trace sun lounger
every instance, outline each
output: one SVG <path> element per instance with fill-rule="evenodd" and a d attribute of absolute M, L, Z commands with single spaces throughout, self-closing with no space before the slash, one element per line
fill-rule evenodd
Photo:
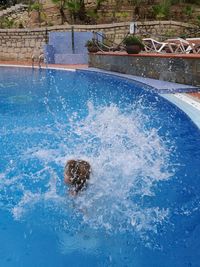
<path fill-rule="evenodd" d="M 180 37 L 176 38 L 171 38 L 166 40 L 167 43 L 168 41 L 170 47 L 170 43 L 171 45 L 172 43 L 177 45 L 178 48 L 177 51 L 174 51 L 178 53 L 178 52 L 181 53 L 190 53 L 192 49 L 192 48 L 189 42 L 182 38 L 178 38 Z"/>
<path fill-rule="evenodd" d="M 165 42 L 160 42 L 154 39 L 150 38 L 145 38 L 144 37 L 143 42 L 145 46 L 144 48 L 146 52 L 154 52 L 158 53 L 165 52 L 164 47 L 165 49 L 168 44 Z"/>
<path fill-rule="evenodd" d="M 168 42 L 170 47 L 170 44 L 177 44 L 177 50 L 173 52 L 187 53 L 185 54 L 192 53 L 200 53 L 200 38 L 189 38 L 185 39 L 181 38 L 172 38 L 168 39 L 164 42 Z"/>
<path fill-rule="evenodd" d="M 200 38 L 186 38 L 186 41 L 189 42 L 191 47 L 192 47 L 192 51 L 193 53 L 197 53 L 200 54 Z"/>

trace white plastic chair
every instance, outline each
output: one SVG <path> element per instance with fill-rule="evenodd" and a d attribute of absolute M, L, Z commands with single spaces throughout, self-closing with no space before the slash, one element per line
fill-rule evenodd
<path fill-rule="evenodd" d="M 154 39 L 150 38 L 145 38 L 144 37 L 143 42 L 145 46 L 144 48 L 146 52 L 154 52 L 158 53 L 165 52 L 164 48 L 167 48 L 165 47 L 169 44 L 165 42 L 160 42 Z"/>
<path fill-rule="evenodd" d="M 171 38 L 166 40 L 169 44 L 170 47 L 170 43 L 178 44 L 176 45 L 180 48 L 176 52 L 184 53 L 188 53 L 187 54 L 192 52 L 194 53 L 198 53 L 195 50 L 194 44 L 190 41 L 177 37 L 179 38 Z"/>
<path fill-rule="evenodd" d="M 189 42 L 191 47 L 192 47 L 192 51 L 193 53 L 197 53 L 200 54 L 200 38 L 186 38 L 186 42 L 187 40 Z"/>

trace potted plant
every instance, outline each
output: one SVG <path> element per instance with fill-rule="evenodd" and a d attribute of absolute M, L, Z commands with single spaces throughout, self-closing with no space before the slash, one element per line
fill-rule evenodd
<path fill-rule="evenodd" d="M 134 35 L 129 35 L 124 39 L 123 43 L 125 44 L 126 50 L 128 54 L 138 54 L 144 47 L 144 45 L 140 39 Z"/>
<path fill-rule="evenodd" d="M 86 48 L 87 46 L 88 52 L 93 53 L 95 53 L 99 51 L 99 48 L 97 44 L 93 38 L 92 40 L 88 40 L 85 45 Z"/>

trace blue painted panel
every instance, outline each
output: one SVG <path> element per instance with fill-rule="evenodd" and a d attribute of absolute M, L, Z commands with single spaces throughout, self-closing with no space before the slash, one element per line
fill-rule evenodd
<path fill-rule="evenodd" d="M 74 32 L 74 50 L 73 52 L 72 45 L 72 34 L 71 30 L 66 32 L 50 32 L 49 35 L 49 44 L 44 46 L 44 53 L 45 59 L 47 63 L 64 64 L 87 64 L 88 62 L 88 53 L 87 49 L 85 45 L 87 41 L 93 38 L 93 33 L 91 32 Z"/>
<path fill-rule="evenodd" d="M 71 32 L 50 32 L 49 35 L 49 44 L 55 47 L 55 53 L 72 53 L 72 47 L 71 36 Z"/>
<path fill-rule="evenodd" d="M 55 54 L 55 62 L 58 64 L 87 64 L 88 62 L 88 54 Z"/>
<path fill-rule="evenodd" d="M 76 53 L 88 53 L 86 48 L 85 45 L 88 40 L 92 39 L 93 35 L 92 32 L 75 32 L 74 35 L 75 52 Z"/>
<path fill-rule="evenodd" d="M 49 44 L 43 46 L 45 47 L 43 48 L 44 52 L 44 58 L 46 63 L 54 64 L 55 62 L 55 50 L 53 46 L 51 45 L 47 45 Z"/>

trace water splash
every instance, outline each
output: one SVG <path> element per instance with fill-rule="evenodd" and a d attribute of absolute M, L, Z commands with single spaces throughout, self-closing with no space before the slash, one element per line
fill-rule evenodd
<path fill-rule="evenodd" d="M 92 166 L 93 172 L 89 188 L 75 200 L 77 206 L 81 210 L 83 210 L 85 222 L 96 228 L 105 228 L 110 231 L 121 231 L 129 229 L 132 226 L 136 231 L 140 232 L 150 230 L 156 232 L 157 224 L 161 223 L 167 216 L 169 211 L 158 207 L 146 208 L 133 201 L 138 194 L 141 197 L 154 195 L 154 184 L 170 178 L 171 174 L 168 170 L 168 161 L 169 153 L 162 140 L 157 133 L 156 129 L 145 131 L 144 129 L 145 119 L 142 115 L 135 117 L 133 112 L 128 110 L 123 114 L 116 105 L 112 105 L 95 109 L 91 103 L 88 103 L 88 115 L 84 120 L 72 123 L 73 132 L 76 133 L 78 141 L 76 147 L 76 153 L 79 158 L 83 157 L 87 154 L 86 160 L 90 161 Z"/>
<path fill-rule="evenodd" d="M 109 232 L 122 232 L 132 229 L 142 235 L 150 231 L 156 233 L 158 225 L 162 224 L 168 218 L 169 210 L 157 206 L 145 207 L 142 203 L 143 197 L 148 196 L 153 198 L 155 185 L 159 182 L 170 178 L 172 174 L 168 171 L 169 157 L 169 150 L 154 128 L 146 130 L 145 124 L 148 118 L 140 112 L 140 107 L 133 109 L 131 105 L 122 112 L 116 105 L 100 106 L 95 107 L 92 103 L 88 101 L 87 115 L 81 120 L 77 112 L 67 116 L 65 123 L 56 118 L 54 127 L 50 124 L 44 131 L 50 135 L 54 136 L 54 145 L 47 139 L 39 145 L 27 148 L 20 156 L 20 161 L 24 161 L 29 168 L 29 172 L 15 175 L 10 179 L 2 179 L 1 185 L 5 186 L 4 190 L 8 200 L 10 209 L 15 219 L 19 220 L 31 212 L 38 203 L 48 203 L 52 209 L 60 207 L 64 214 L 73 201 L 75 205 L 70 211 L 71 216 L 63 216 L 63 220 L 77 220 L 75 213 L 79 214 L 83 223 L 95 229 L 103 229 Z M 66 161 L 71 158 L 81 158 L 90 162 L 92 167 L 92 175 L 88 188 L 77 197 L 73 199 L 66 194 L 63 183 L 63 167 Z M 3 176 L 12 176 L 12 170 L 20 167 L 12 163 Z M 38 128 L 33 127 L 25 130 L 28 134 L 37 132 Z M 17 198 L 7 196 L 17 192 Z M 8 193 L 7 186 L 10 186 L 11 193 Z M 12 129 L 16 133 L 19 129 Z"/>

